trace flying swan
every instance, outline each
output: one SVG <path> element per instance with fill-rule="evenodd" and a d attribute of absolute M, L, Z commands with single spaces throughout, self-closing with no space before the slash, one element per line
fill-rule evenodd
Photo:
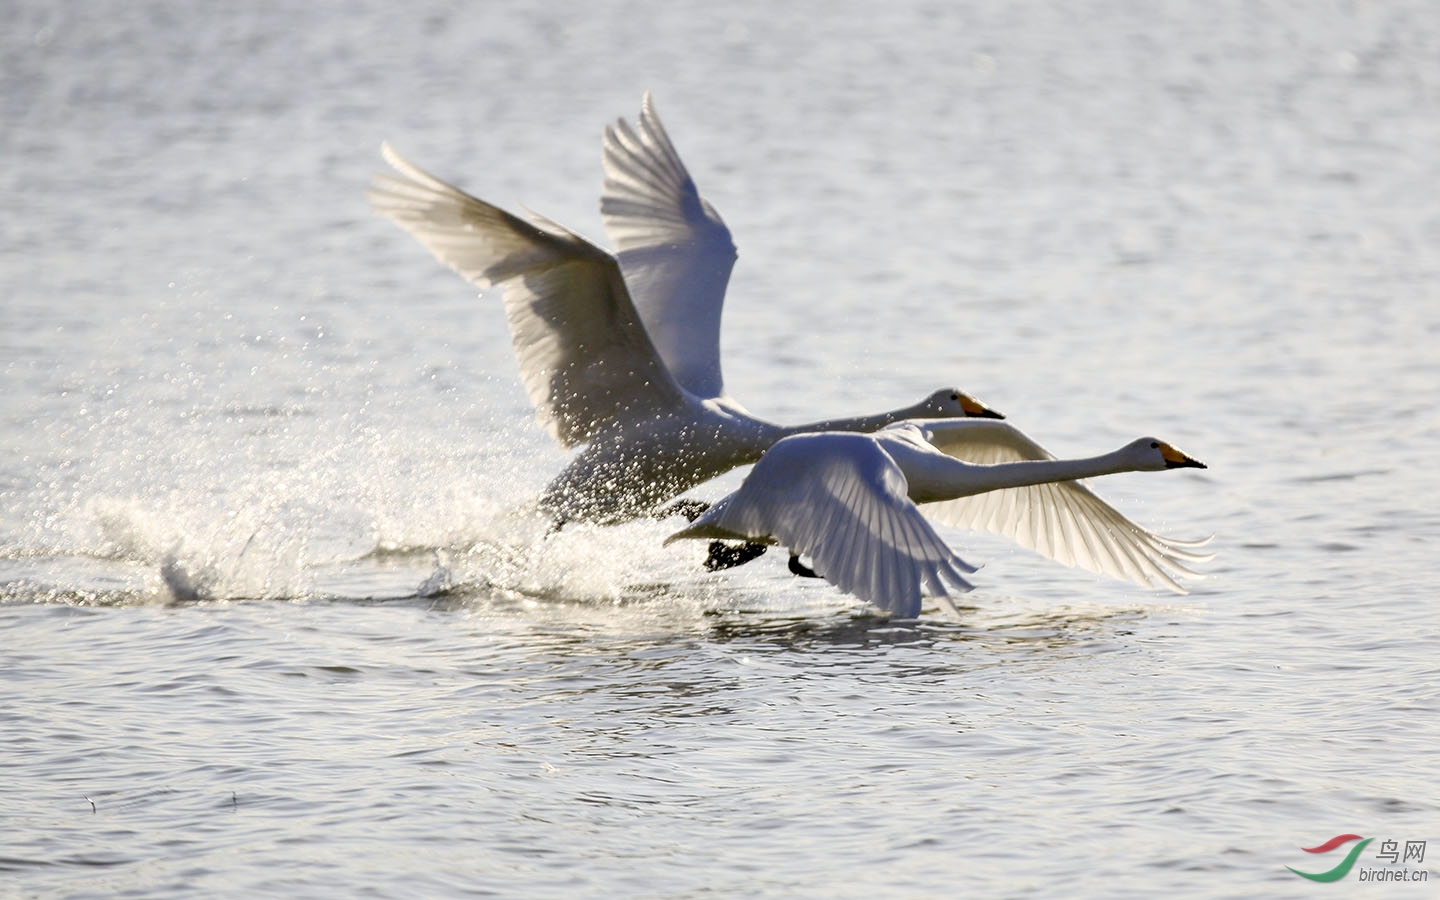
<path fill-rule="evenodd" d="M 934 595 L 953 613 L 949 595 L 973 588 L 964 576 L 977 571 L 951 550 L 920 511 L 941 523 L 1001 534 L 1062 563 L 1141 584 L 1185 592 L 1178 579 L 1202 577 L 1186 566 L 1213 556 L 1198 549 L 1210 540 L 1184 541 L 1162 537 L 1133 523 L 1077 480 L 1112 473 L 1206 466 L 1165 443 L 1147 436 L 1101 456 L 1059 461 L 1009 423 L 977 420 L 902 421 L 872 434 L 818 433 L 789 437 L 775 444 L 735 490 L 665 542 L 688 538 L 730 539 L 781 544 L 791 549 L 791 571 L 815 575 L 899 618 L 918 616 L 924 595 Z M 798 563 L 800 554 L 811 558 L 813 570 Z"/>
<path fill-rule="evenodd" d="M 545 489 L 539 504 L 558 525 L 573 519 L 612 523 L 655 512 L 681 493 L 735 467 L 752 463 L 784 437 L 811 432 L 869 432 L 908 418 L 1003 417 L 958 389 L 944 387 L 915 405 L 877 414 L 784 427 L 755 417 L 724 391 L 719 346 L 721 307 L 736 253 L 730 232 L 712 206 L 702 198 L 662 126 L 647 91 L 636 128 L 622 121 L 606 128 L 603 147 L 605 178 L 601 206 L 604 226 L 618 253 L 613 255 L 538 214 L 525 221 L 430 175 L 383 144 L 381 155 L 399 174 L 376 174 L 367 195 L 373 208 L 413 235 L 441 261 L 483 289 L 500 286 L 521 378 L 540 421 L 563 448 L 587 445 Z"/>

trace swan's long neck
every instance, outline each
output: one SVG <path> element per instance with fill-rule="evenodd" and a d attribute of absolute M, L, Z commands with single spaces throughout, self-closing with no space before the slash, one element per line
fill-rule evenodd
<path fill-rule="evenodd" d="M 874 414 L 831 419 L 799 425 L 783 427 L 784 436 L 832 431 L 868 433 L 877 431 L 887 426 L 906 419 L 927 417 L 923 403 L 911 407 Z"/>
<path fill-rule="evenodd" d="M 824 432 L 842 432 L 873 433 L 892 424 L 909 419 L 934 417 L 935 413 L 928 411 L 924 402 L 907 407 L 874 414 L 830 419 L 797 425 L 781 425 L 756 418 L 737 406 L 740 415 L 736 421 L 743 421 L 747 454 L 740 464 L 756 462 L 775 443 L 784 438 L 797 435 Z"/>
<path fill-rule="evenodd" d="M 1002 489 L 1089 478 L 1140 469 L 1121 450 L 1088 458 L 1057 460 L 1031 460 L 989 465 L 977 465 L 948 458 L 927 460 L 921 471 L 911 472 L 912 467 L 900 462 L 910 486 L 910 498 L 918 503 L 943 501 Z"/>

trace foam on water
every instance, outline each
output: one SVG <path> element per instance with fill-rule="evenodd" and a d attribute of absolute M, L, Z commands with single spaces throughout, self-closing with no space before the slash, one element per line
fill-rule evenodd
<path fill-rule="evenodd" d="M 612 603 L 624 600 L 635 585 L 651 584 L 661 594 L 685 565 L 700 568 L 689 549 L 659 550 L 668 525 L 649 521 L 615 528 L 572 526 L 556 534 L 533 508 L 533 488 L 517 477 L 517 469 L 534 469 L 534 461 L 509 458 L 477 475 L 459 472 L 475 459 L 472 452 L 451 447 L 452 454 L 429 443 L 418 451 L 399 435 L 321 456 L 299 453 L 294 467 L 265 467 L 251 472 L 225 463 L 187 487 L 155 487 L 145 494 L 111 494 L 83 477 L 63 510 L 47 518 L 41 543 L 8 547 L 10 559 L 63 556 L 92 562 L 95 579 L 75 584 L 76 570 L 66 572 L 71 598 L 101 604 L 171 599 L 180 602 L 253 599 L 365 598 L 414 595 L 446 571 L 447 590 L 515 592 L 539 597 Z M 131 573 L 124 586 L 105 587 L 103 580 L 122 570 Z M 428 572 L 406 590 L 400 570 Z"/>

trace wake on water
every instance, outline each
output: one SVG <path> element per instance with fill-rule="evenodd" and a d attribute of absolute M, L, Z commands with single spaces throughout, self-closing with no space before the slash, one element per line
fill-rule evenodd
<path fill-rule="evenodd" d="M 284 480 L 241 474 L 226 484 L 121 496 L 101 491 L 52 516 L 47 535 L 0 562 L 9 572 L 4 600 L 90 606 L 203 604 L 247 601 L 410 602 L 479 607 L 590 606 L 599 609 L 645 606 L 691 616 L 738 609 L 776 611 L 855 606 L 852 600 L 810 584 L 794 588 L 780 556 L 761 560 L 742 571 L 719 574 L 704 571 L 705 546 L 697 541 L 663 547 L 663 540 L 682 520 L 641 520 L 607 527 L 572 523 L 556 532 L 533 505 L 540 491 L 519 477 L 517 469 L 535 469 L 537 460 L 499 460 L 482 468 L 487 474 L 458 477 L 456 459 L 441 453 L 424 476 L 410 470 L 405 478 L 360 478 L 354 461 L 342 470 L 307 464 L 290 471 Z M 467 452 L 464 469 L 475 461 Z"/>
<path fill-rule="evenodd" d="M 663 538 L 678 522 L 641 521 L 619 526 L 568 526 L 555 534 L 533 506 L 546 480 L 564 461 L 536 435 L 424 436 L 397 427 L 352 429 L 338 439 L 321 423 L 289 419 L 283 435 L 236 431 L 217 421 L 190 435 L 185 448 L 162 453 L 159 424 L 90 435 L 84 446 L 56 450 L 54 473 L 26 495 L 11 495 L 15 507 L 0 556 L 6 601 L 100 605 L 195 603 L 253 600 L 531 599 L 539 602 L 620 604 L 669 596 L 686 605 L 720 600 L 719 584 L 702 571 L 703 547 L 662 547 Z"/>
<path fill-rule="evenodd" d="M 376 518 L 356 509 L 330 509 L 288 504 L 251 506 L 178 532 L 168 525 L 174 520 L 138 503 L 107 499 L 94 504 L 111 551 L 102 558 L 148 571 L 145 587 L 125 594 L 138 602 L 189 603 L 246 600 L 281 600 L 530 599 L 545 602 L 615 605 L 666 596 L 715 601 L 714 583 L 707 585 L 698 547 L 662 548 L 662 539 L 676 523 L 643 521 L 616 526 L 570 526 L 556 533 L 530 503 L 501 508 L 479 500 L 461 524 L 453 522 L 431 536 L 379 528 Z M 416 510 L 433 524 L 435 510 Z"/>

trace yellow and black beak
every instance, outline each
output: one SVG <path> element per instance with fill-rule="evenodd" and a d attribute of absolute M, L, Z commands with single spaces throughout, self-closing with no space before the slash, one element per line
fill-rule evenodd
<path fill-rule="evenodd" d="M 1168 469 L 1191 467 L 1204 469 L 1208 467 L 1203 463 L 1191 457 L 1168 444 L 1161 442 L 1159 448 Z"/>
<path fill-rule="evenodd" d="M 1005 419 L 1004 415 L 986 406 L 969 395 L 961 393 L 957 396 L 961 407 L 967 417 L 979 417 L 999 419 Z"/>

